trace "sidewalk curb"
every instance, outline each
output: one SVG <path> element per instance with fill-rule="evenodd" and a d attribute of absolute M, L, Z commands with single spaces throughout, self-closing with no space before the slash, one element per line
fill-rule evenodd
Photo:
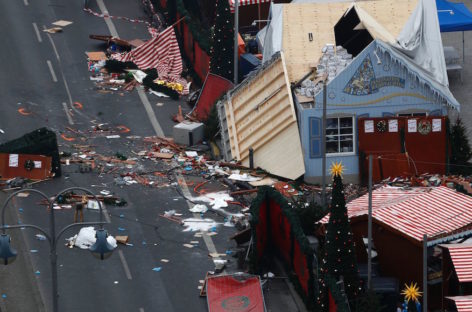
<path fill-rule="evenodd" d="M 21 230 L 14 230 L 10 231 L 12 236 L 18 240 L 19 244 L 15 245 L 15 247 L 18 251 L 18 255 L 23 257 L 25 264 L 24 270 L 30 284 L 32 290 L 31 297 L 35 304 L 36 310 L 38 312 L 46 312 L 43 295 L 40 289 L 40 286 L 33 272 L 33 267 L 29 245 L 28 241 L 25 234 L 25 231 L 20 229 Z M 12 209 L 7 209 L 6 213 L 5 211 L 7 221 L 8 220 L 18 220 L 20 216 L 17 212 L 15 215 Z M 0 312 L 7 312 L 8 310 L 5 303 L 2 298 L 0 301 Z M 5 194 L 7 197 L 8 195 L 1 191 L 0 199 L 6 200 Z"/>

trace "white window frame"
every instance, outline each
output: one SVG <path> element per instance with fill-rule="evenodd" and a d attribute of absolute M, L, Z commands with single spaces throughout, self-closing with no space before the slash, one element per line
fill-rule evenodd
<path fill-rule="evenodd" d="M 353 147 L 353 151 L 349 152 L 344 152 L 330 153 L 326 152 L 326 157 L 350 156 L 356 155 L 357 140 L 356 131 L 356 120 L 355 116 L 349 115 L 334 115 L 332 116 L 328 116 L 327 115 L 326 120 L 335 118 L 338 119 L 338 133 L 339 133 L 340 128 L 339 130 L 340 124 L 339 119 L 344 118 L 351 118 L 352 120 L 352 131 Z M 340 142 L 338 138 L 338 151 L 340 147 Z M 328 142 L 327 137 L 326 139 L 326 145 Z M 339 134 L 335 136 L 339 137 L 341 134 Z"/>

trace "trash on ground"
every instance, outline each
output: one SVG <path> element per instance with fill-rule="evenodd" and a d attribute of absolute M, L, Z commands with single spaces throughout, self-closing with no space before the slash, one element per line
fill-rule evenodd
<path fill-rule="evenodd" d="M 193 231 L 208 231 L 213 228 L 216 228 L 217 224 L 214 220 L 206 218 L 207 219 L 190 218 L 182 220 L 183 224 L 186 228 L 183 230 L 184 232 Z"/>
<path fill-rule="evenodd" d="M 79 233 L 67 239 L 66 240 L 70 246 L 74 246 L 78 247 L 82 249 L 89 249 L 96 241 L 96 230 L 92 227 L 84 227 L 80 229 Z M 113 236 L 109 235 L 107 238 L 107 242 L 114 248 L 118 247 L 117 246 L 117 242 L 115 238 Z"/>
<path fill-rule="evenodd" d="M 45 29 L 44 28 L 43 32 L 51 33 L 55 33 L 62 32 L 62 28 L 60 27 L 51 27 L 53 28 Z"/>
<path fill-rule="evenodd" d="M 64 27 L 69 25 L 73 23 L 73 22 L 65 20 L 59 20 L 51 24 L 53 25 L 61 27 Z"/>
<path fill-rule="evenodd" d="M 36 239 L 37 239 L 41 241 L 43 241 L 47 239 L 45 235 L 41 234 L 37 234 L 35 235 Z"/>
<path fill-rule="evenodd" d="M 208 209 L 206 205 L 201 204 L 197 204 L 195 205 L 191 208 L 189 210 L 190 212 L 199 213 L 203 213 L 207 212 Z"/>
<path fill-rule="evenodd" d="M 129 236 L 117 236 L 119 235 L 115 236 L 115 238 L 117 242 L 122 244 L 127 245 L 129 240 Z"/>

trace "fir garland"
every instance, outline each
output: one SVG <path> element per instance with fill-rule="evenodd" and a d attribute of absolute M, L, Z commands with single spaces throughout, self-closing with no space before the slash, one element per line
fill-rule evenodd
<path fill-rule="evenodd" d="M 202 50 L 208 53 L 210 49 L 210 39 L 211 35 L 209 27 L 204 27 L 198 18 L 197 18 L 186 9 L 185 5 L 183 0 L 168 0 L 167 5 L 169 16 L 170 22 L 176 21 L 176 13 L 179 13 L 180 16 L 188 16 L 189 18 L 185 21 L 193 37 L 197 42 Z"/>
<path fill-rule="evenodd" d="M 272 188 L 267 186 L 264 186 L 259 188 L 256 198 L 252 201 L 250 209 L 251 215 L 252 217 L 250 221 L 253 241 L 254 246 L 252 246 L 250 256 L 250 271 L 256 274 L 262 272 L 262 263 L 258 261 L 264 255 L 259 255 L 254 242 L 257 242 L 256 232 L 256 228 L 259 221 L 259 214 L 260 206 L 266 201 L 271 200 L 278 204 L 282 209 L 282 213 L 288 220 L 291 227 L 291 234 L 292 242 L 296 241 L 299 243 L 301 252 L 305 255 L 309 273 L 308 286 L 308 294 L 304 291 L 299 281 L 294 273 L 289 276 L 297 291 L 303 299 L 308 308 L 312 309 L 315 301 L 314 290 L 314 277 L 312 264 L 314 259 L 313 254 L 313 250 L 310 246 L 308 241 L 304 233 L 297 215 L 293 208 L 289 206 L 287 201 L 282 195 Z M 293 264 L 291 263 L 286 264 L 289 271 L 293 271 Z M 293 246 L 292 248 L 292 259 L 293 257 Z"/>

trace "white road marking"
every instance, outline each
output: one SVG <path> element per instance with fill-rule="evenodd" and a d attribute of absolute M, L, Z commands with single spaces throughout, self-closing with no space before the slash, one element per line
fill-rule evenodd
<path fill-rule="evenodd" d="M 29 5 L 28 0 L 24 0 L 24 5 L 27 6 Z"/>
<path fill-rule="evenodd" d="M 144 106 L 149 119 L 157 136 L 165 136 L 162 128 L 156 118 L 151 105 L 141 86 L 138 90 L 138 94 Z M 206 246 L 210 253 L 217 253 L 216 248 L 210 236 L 205 234 L 203 237 Z M 119 37 L 115 27 L 112 20 L 108 18 L 105 18 L 105 21 L 110 33 L 113 37 Z M 104 3 L 103 0 L 96 0 L 100 10 L 102 14 L 109 14 Z M 184 183 L 182 186 L 182 191 L 186 197 L 192 197 L 187 187 Z M 201 218 L 200 214 L 194 214 L 194 218 Z M 178 180 L 183 179 L 182 175 L 177 175 Z M 187 201 L 187 205 L 191 208 L 191 203 Z"/>
<path fill-rule="evenodd" d="M 42 42 L 42 38 L 40 34 L 39 30 L 36 23 L 33 22 L 32 24 L 36 34 L 38 42 L 42 43 L 40 42 Z"/>
<path fill-rule="evenodd" d="M 130 280 L 132 279 L 131 273 L 128 266 L 127 262 L 125 258 L 122 250 L 118 250 L 118 253 L 123 267 L 127 278 Z"/>
<path fill-rule="evenodd" d="M 164 136 L 164 132 L 163 132 L 162 128 L 157 120 L 157 119 L 150 103 L 142 87 L 138 87 L 138 94 L 149 118 L 152 125 L 157 136 L 162 137 Z"/>
<path fill-rule="evenodd" d="M 49 68 L 52 78 L 53 81 L 56 82 L 58 81 L 56 75 L 52 66 L 52 64 L 50 60 L 47 60 L 47 64 Z"/>
<path fill-rule="evenodd" d="M 107 223 L 111 223 L 111 220 L 107 210 L 105 206 L 103 204 L 102 206 L 102 212 Z"/>
<path fill-rule="evenodd" d="M 57 50 L 53 40 L 50 34 L 48 32 L 47 35 L 52 46 L 56 56 L 57 60 L 60 61 L 60 58 Z M 47 29 L 45 25 L 43 25 L 43 29 Z"/>
<path fill-rule="evenodd" d="M 69 123 L 70 125 L 74 125 L 74 123 L 70 114 L 69 109 L 66 103 L 64 101 L 62 104 L 66 115 Z"/>
<path fill-rule="evenodd" d="M 119 37 L 116 29 L 111 19 L 107 17 L 108 18 L 104 18 L 106 24 L 109 30 L 111 35 L 114 37 Z M 109 14 L 103 0 L 97 0 L 97 3 L 102 14 Z"/>

